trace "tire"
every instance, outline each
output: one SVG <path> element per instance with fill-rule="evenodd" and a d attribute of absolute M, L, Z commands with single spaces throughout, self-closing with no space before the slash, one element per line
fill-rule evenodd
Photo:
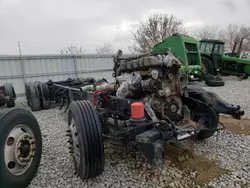
<path fill-rule="evenodd" d="M 203 141 L 209 138 L 214 135 L 215 131 L 210 130 L 208 131 L 201 131 L 196 135 L 195 140 L 198 141 Z"/>
<path fill-rule="evenodd" d="M 36 85 L 34 84 L 30 84 L 28 85 L 28 89 L 30 92 L 30 107 L 32 111 L 36 111 L 41 110 L 40 103 L 40 99 L 38 89 Z"/>
<path fill-rule="evenodd" d="M 16 99 L 15 91 L 11 83 L 8 83 L 4 84 L 4 94 L 5 96 L 9 96 L 11 98 L 7 101 L 6 101 L 8 109 L 9 108 L 14 107 L 15 105 L 15 97 Z"/>
<path fill-rule="evenodd" d="M 206 73 L 214 75 L 216 75 L 216 74 L 214 66 L 212 62 L 209 58 L 205 57 L 201 57 L 203 69 L 203 71 L 206 75 Z"/>
<path fill-rule="evenodd" d="M 225 81 L 221 80 L 207 80 L 205 81 L 206 85 L 214 87 L 224 86 L 225 85 Z"/>
<path fill-rule="evenodd" d="M 195 135 L 195 140 L 198 141 L 203 141 L 209 138 L 214 135 L 214 133 L 217 131 L 213 130 L 201 130 L 201 131 L 196 134 L 198 135 Z M 218 127 L 219 121 L 214 120 L 216 121 L 212 123 L 214 124 L 207 125 L 205 124 L 207 123 L 203 123 L 207 126 L 204 127 L 208 128 L 215 129 Z M 197 122 L 197 119 L 194 121 Z M 199 117 L 197 118 L 201 118 L 203 117 Z M 219 114 L 216 115 L 219 116 Z"/>
<path fill-rule="evenodd" d="M 0 188 L 26 188 L 30 183 L 35 176 L 38 170 L 40 164 L 42 149 L 42 138 L 40 128 L 38 123 L 35 117 L 29 111 L 24 109 L 17 108 L 15 109 L 5 111 L 0 114 Z M 25 168 L 19 168 L 21 173 L 17 175 L 16 166 L 20 167 L 20 161 Z M 25 158 L 31 160 L 30 162 L 26 161 L 22 161 L 18 155 L 21 155 Z M 23 137 L 26 133 L 27 138 L 23 139 L 23 143 L 20 139 L 22 135 Z M 17 146 L 19 142 L 22 145 L 18 148 Z M 35 140 L 34 140 L 28 136 L 32 136 Z M 26 151 L 20 149 L 24 149 L 26 145 Z M 15 151 L 20 154 L 15 155 Z M 26 162 L 31 164 L 29 165 L 27 164 L 25 165 Z M 11 155 L 11 161 L 9 160 Z M 32 145 L 34 149 L 31 148 Z"/>
<path fill-rule="evenodd" d="M 42 109 L 49 109 L 51 104 L 50 96 L 50 92 L 47 84 L 43 82 L 42 82 L 40 83 L 39 83 L 37 87 L 38 89 L 40 100 L 40 104 Z"/>
<path fill-rule="evenodd" d="M 25 83 L 25 88 L 26 100 L 29 107 L 30 105 L 30 90 L 28 85 L 32 83 L 29 82 L 27 83 Z"/>
<path fill-rule="evenodd" d="M 68 120 L 68 132 L 67 136 L 69 136 L 70 149 L 70 153 L 74 153 L 73 158 L 76 172 L 80 177 L 83 180 L 98 176 L 104 171 L 104 148 L 102 134 L 102 129 L 97 112 L 91 102 L 87 101 L 72 101 L 69 107 Z M 78 153 L 78 155 L 75 154 Z"/>

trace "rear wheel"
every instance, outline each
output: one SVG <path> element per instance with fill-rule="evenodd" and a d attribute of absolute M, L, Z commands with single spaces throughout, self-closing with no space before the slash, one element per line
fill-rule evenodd
<path fill-rule="evenodd" d="M 76 172 L 80 177 L 83 180 L 90 178 L 95 177 L 99 175 L 103 172 L 104 168 L 104 148 L 102 134 L 102 130 L 101 126 L 97 112 L 92 104 L 88 101 L 73 101 L 70 105 L 69 109 L 68 118 L 68 132 L 67 136 L 69 137 L 68 143 L 70 144 L 70 152 L 73 156 L 74 163 Z"/>
<path fill-rule="evenodd" d="M 27 83 L 25 83 L 25 90 L 26 100 L 29 107 L 30 105 L 30 93 L 29 86 L 28 85 L 32 83 L 29 82 Z"/>
<path fill-rule="evenodd" d="M 39 83 L 37 87 L 38 89 L 40 100 L 40 104 L 42 109 L 49 109 L 50 107 L 51 102 L 50 99 L 50 92 L 47 84 L 43 82 Z"/>
<path fill-rule="evenodd" d="M 28 89 L 30 93 L 30 107 L 32 111 L 37 111 L 41 109 L 40 104 L 40 99 L 38 89 L 36 85 L 31 83 L 31 84 L 28 85 Z"/>
<path fill-rule="evenodd" d="M 15 95 L 15 91 L 11 83 L 7 83 L 5 84 L 4 85 L 4 95 L 9 97 L 9 98 L 6 103 L 7 103 L 7 107 L 14 107 L 15 105 L 15 100 L 16 96 Z"/>
<path fill-rule="evenodd" d="M 22 109 L 16 108 L 18 109 L 9 110 L 5 111 L 0 114 L 0 183 L 0 188 L 26 188 L 30 183 L 35 176 L 37 172 L 40 163 L 42 148 L 42 139 L 40 130 L 39 125 L 36 119 L 28 110 Z"/>
<path fill-rule="evenodd" d="M 202 57 L 202 70 L 204 74 L 208 74 L 207 73 L 209 74 L 216 75 L 215 69 L 213 64 L 211 60 L 210 59 L 206 57 Z"/>

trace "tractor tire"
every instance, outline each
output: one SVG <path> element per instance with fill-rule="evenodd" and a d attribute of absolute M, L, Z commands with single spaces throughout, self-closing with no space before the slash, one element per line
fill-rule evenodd
<path fill-rule="evenodd" d="M 220 87 L 225 85 L 225 81 L 221 80 L 206 80 L 205 83 L 207 86 L 216 87 Z"/>
<path fill-rule="evenodd" d="M 41 108 L 44 109 L 49 109 L 51 104 L 50 96 L 50 92 L 47 84 L 43 82 L 42 82 L 40 83 L 39 83 L 37 87 L 39 92 L 40 102 Z"/>
<path fill-rule="evenodd" d="M 38 123 L 35 117 L 27 110 L 19 108 L 16 108 L 11 110 L 7 110 L 1 113 L 0 114 L 0 188 L 26 188 L 30 183 L 35 176 L 39 167 L 41 158 L 42 148 L 42 138 L 40 128 Z"/>
<path fill-rule="evenodd" d="M 26 100 L 29 107 L 30 105 L 30 91 L 28 85 L 32 83 L 29 82 L 27 83 L 25 83 L 25 90 Z"/>
<path fill-rule="evenodd" d="M 37 111 L 41 110 L 40 103 L 40 99 L 38 89 L 36 85 L 34 84 L 30 84 L 28 85 L 28 89 L 30 92 L 30 107 L 32 111 Z"/>
<path fill-rule="evenodd" d="M 207 74 L 216 75 L 215 69 L 213 64 L 211 60 L 210 59 L 206 57 L 203 57 L 201 58 L 202 62 L 203 70 L 204 74 L 209 73 Z"/>
<path fill-rule="evenodd" d="M 4 94 L 5 96 L 9 96 L 10 98 L 11 99 L 6 102 L 7 103 L 7 107 L 10 108 L 15 106 L 15 100 L 16 96 L 15 95 L 15 91 L 11 83 L 8 83 L 4 84 Z"/>
<path fill-rule="evenodd" d="M 94 107 L 90 101 L 72 101 L 69 107 L 68 120 L 68 131 L 67 129 L 69 139 L 70 147 L 69 145 L 70 152 L 73 156 L 74 163 L 76 172 L 82 180 L 84 180 L 95 177 L 101 174 L 104 170 L 104 147 L 102 135 L 102 129 L 97 112 Z"/>

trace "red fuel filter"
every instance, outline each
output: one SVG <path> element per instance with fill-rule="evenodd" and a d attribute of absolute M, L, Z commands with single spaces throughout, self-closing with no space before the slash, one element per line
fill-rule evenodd
<path fill-rule="evenodd" d="M 141 102 L 135 102 L 131 104 L 131 113 L 132 119 L 139 119 L 144 118 L 144 104 Z"/>

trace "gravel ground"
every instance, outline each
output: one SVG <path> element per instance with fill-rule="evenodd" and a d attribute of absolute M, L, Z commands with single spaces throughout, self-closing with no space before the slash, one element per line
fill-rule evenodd
<path fill-rule="evenodd" d="M 218 136 L 218 140 L 216 140 L 216 135 L 203 142 L 194 144 L 193 148 L 195 154 L 203 154 L 209 159 L 214 159 L 218 160 L 220 166 L 232 172 L 231 174 L 226 174 L 218 178 L 211 179 L 208 183 L 203 186 L 195 185 L 194 179 L 198 172 L 188 173 L 184 170 L 179 169 L 172 161 L 167 159 L 164 166 L 155 170 L 148 169 L 145 161 L 143 155 L 130 149 L 118 148 L 105 144 L 105 153 L 106 157 L 104 173 L 98 177 L 89 181 L 83 182 L 74 175 L 73 161 L 68 153 L 65 132 L 66 134 L 66 114 L 62 114 L 63 111 L 51 109 L 45 111 L 33 112 L 37 119 L 41 127 L 43 138 L 43 153 L 39 172 L 28 188 L 75 188 L 94 187 L 98 188 L 105 187 L 193 187 L 222 187 L 233 188 L 250 187 L 250 136 L 233 134 L 227 131 L 220 132 Z M 216 88 L 208 87 L 203 88 L 215 92 L 229 102 L 240 105 L 245 111 L 246 117 L 250 117 L 250 98 L 247 96 L 250 91 L 250 79 L 239 81 L 234 77 L 225 78 L 226 82 L 225 86 Z M 17 100 L 17 106 L 27 107 L 24 103 L 22 97 Z M 185 140 L 182 144 L 184 148 L 189 146 Z"/>

